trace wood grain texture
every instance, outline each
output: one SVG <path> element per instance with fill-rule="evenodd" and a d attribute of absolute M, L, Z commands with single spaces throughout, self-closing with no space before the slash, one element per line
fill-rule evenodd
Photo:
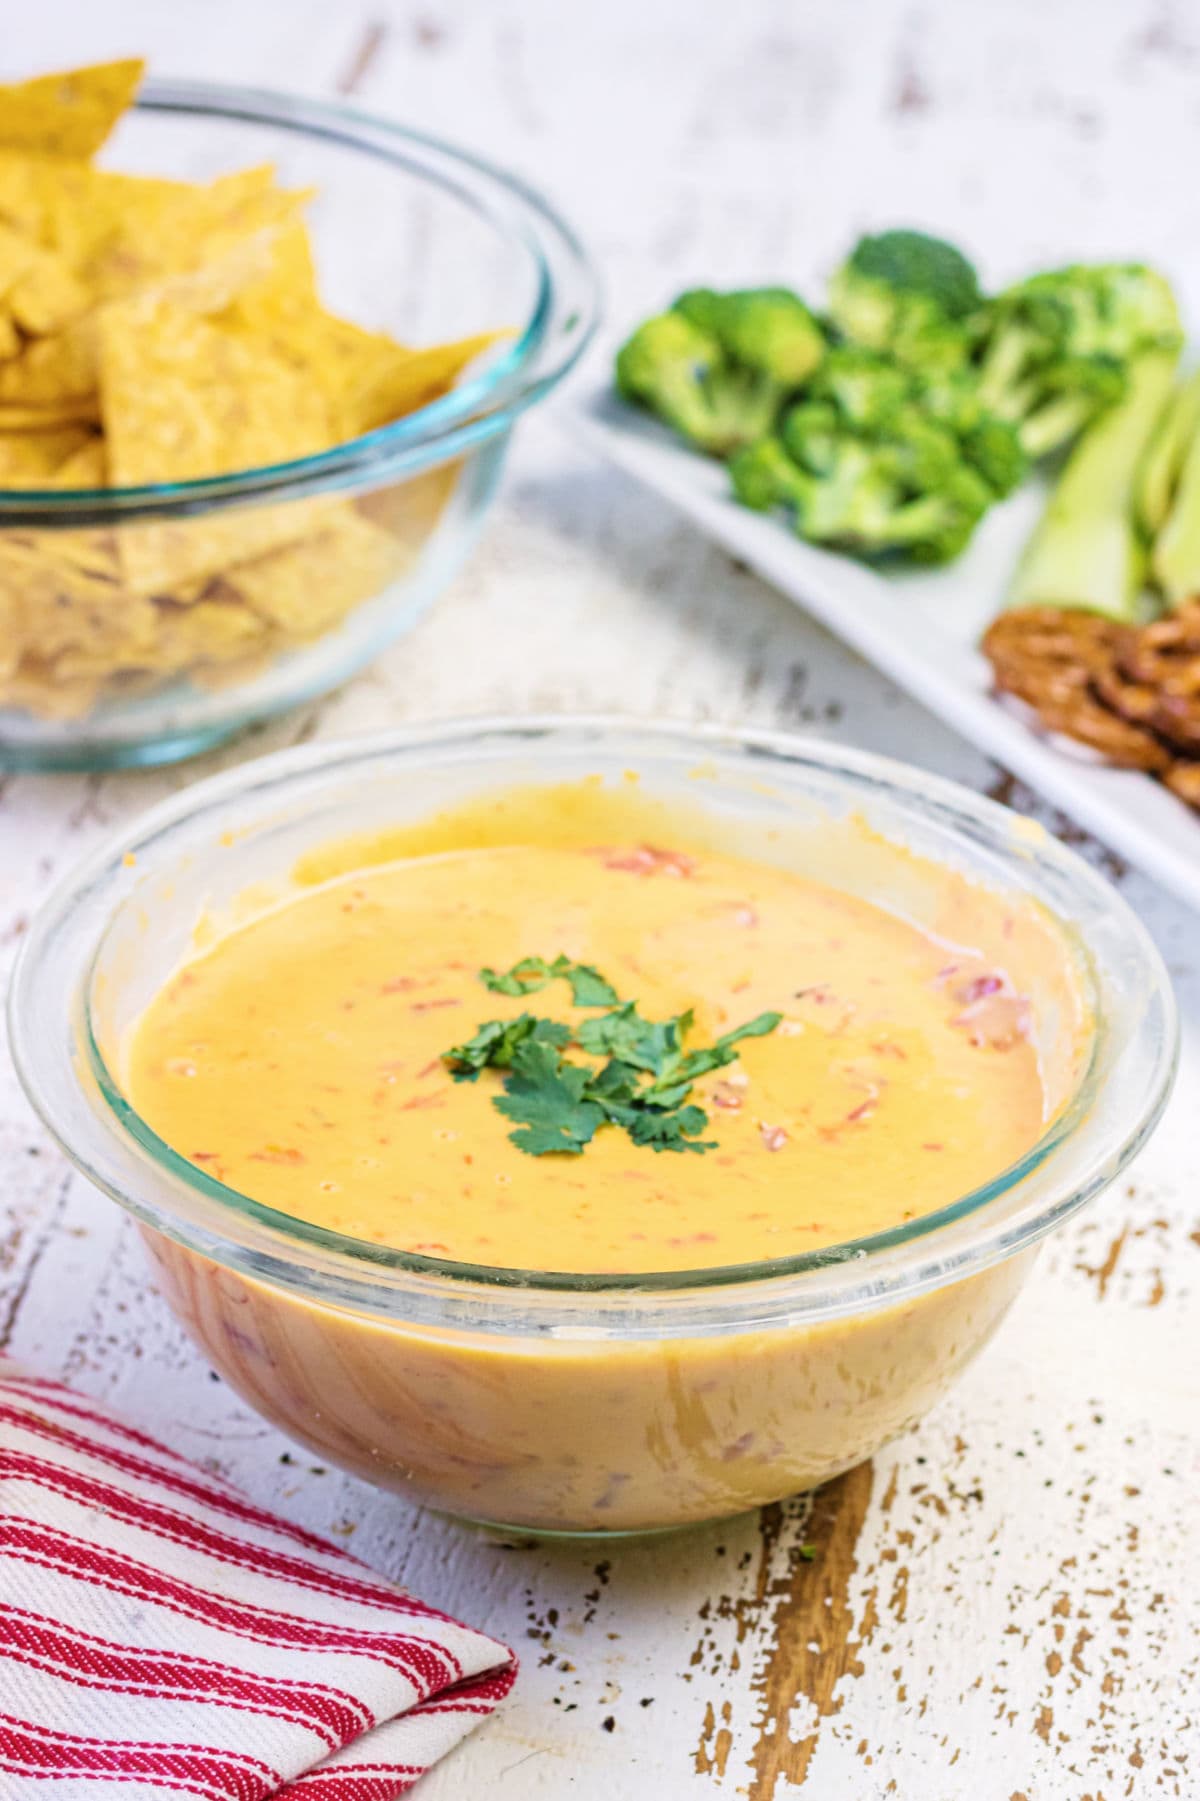
<path fill-rule="evenodd" d="M 1193 1178 L 1200 986 L 1196 919 L 1085 841 L 1152 929 L 1176 978 L 1185 1019 L 1183 1079 L 1163 1129 L 1123 1183 L 1050 1244 L 998 1340 L 928 1421 L 866 1469 L 763 1517 L 613 1550 L 497 1543 L 420 1514 L 318 1465 L 254 1417 L 203 1366 L 152 1291 L 129 1222 L 67 1170 L 30 1116 L 6 1063 L 0 1074 L 0 1338 L 17 1355 L 111 1401 L 185 1452 L 426 1595 L 518 1645 L 524 1674 L 505 1712 L 421 1786 L 422 1801 L 642 1801 L 642 1797 L 830 1801 L 1153 1801 L 1200 1794 L 1200 1579 L 1191 1520 L 1200 1459 L 1200 1203 Z M 746 0 L 723 10 L 671 0 L 347 0 L 335 7 L 309 0 L 42 1 L 2 52 L 12 70 L 143 49 L 162 71 L 337 93 L 466 142 L 544 184 L 573 216 L 604 266 L 611 318 L 622 323 L 693 280 L 818 276 L 861 224 L 929 222 L 985 248 L 989 279 L 1041 258 L 1135 251 L 1166 260 L 1200 319 L 1200 196 L 1187 176 L 1200 150 L 1200 29 L 1194 8 L 1167 0 Z M 184 770 L 86 779 L 18 776 L 0 782 L 0 957 L 8 960 L 49 885 L 110 826 L 213 769 L 280 745 L 434 715 L 541 708 L 785 724 L 908 758 L 1040 813 L 1035 801 L 649 497 L 580 454 L 549 414 L 521 427 L 501 499 L 477 556 L 419 629 L 346 690 Z"/>

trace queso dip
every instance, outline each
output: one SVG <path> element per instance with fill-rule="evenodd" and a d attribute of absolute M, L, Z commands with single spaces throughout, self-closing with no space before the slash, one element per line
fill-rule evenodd
<path fill-rule="evenodd" d="M 148 1007 L 127 1048 L 127 1087 L 134 1106 L 169 1145 L 229 1186 L 292 1216 L 383 1245 L 471 1263 L 570 1272 L 660 1272 L 777 1258 L 861 1238 L 937 1209 L 1001 1173 L 1040 1138 L 1049 1111 L 1019 979 L 972 937 L 969 890 L 953 896 L 937 934 L 809 877 L 679 836 L 649 841 L 609 803 L 590 835 L 586 793 L 545 796 L 534 841 L 505 840 L 502 806 L 468 808 L 408 835 L 398 856 L 385 847 L 316 865 L 289 898 L 219 936 L 177 972 Z M 462 1081 L 445 1053 L 487 1024 L 533 1014 L 566 1029 L 565 1059 L 594 1075 L 603 1060 L 579 1048 L 585 1024 L 631 1001 L 646 1021 L 687 1019 L 687 1047 L 705 1045 L 763 1014 L 776 1022 L 693 1083 L 688 1101 L 705 1119 L 692 1138 L 659 1150 L 606 1123 L 574 1153 L 531 1155 L 513 1141 L 513 1122 L 497 1108 L 505 1071 L 491 1066 Z M 480 972 L 559 957 L 602 976 L 609 1001 L 578 1005 L 566 979 L 499 993 Z"/>
<path fill-rule="evenodd" d="M 1092 1041 L 1083 962 L 1064 925 L 1020 891 L 1020 828 L 1013 828 L 1012 881 L 995 890 L 879 837 L 854 818 L 765 827 L 707 804 L 698 771 L 695 798 L 647 794 L 636 780 L 508 789 L 370 838 L 315 847 L 280 885 L 238 892 L 216 871 L 222 913 L 201 917 L 185 960 L 112 1033 L 126 1096 L 158 1135 L 208 1175 L 272 1208 L 285 1261 L 240 1269 L 145 1228 L 160 1284 L 215 1369 L 258 1409 L 322 1458 L 440 1510 L 525 1531 L 642 1531 L 727 1515 L 817 1484 L 869 1456 L 932 1406 L 1001 1320 L 1035 1253 L 1001 1258 L 965 1278 L 889 1298 L 889 1249 L 860 1250 L 864 1234 L 905 1231 L 1020 1162 L 1076 1094 Z M 807 1279 L 755 1264 L 837 1246 L 863 1273 L 852 1308 L 806 1317 Z M 289 1220 L 350 1234 L 364 1279 L 349 1293 L 327 1281 L 311 1240 Z M 452 1263 L 374 1275 L 386 1246 Z"/>

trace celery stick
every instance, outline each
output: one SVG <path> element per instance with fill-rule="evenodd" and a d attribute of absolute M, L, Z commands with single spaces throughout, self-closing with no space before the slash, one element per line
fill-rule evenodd
<path fill-rule="evenodd" d="M 1092 611 L 1132 623 L 1140 617 L 1139 598 L 1144 581 L 1146 560 L 1133 517 L 1135 480 L 1142 458 L 1171 390 L 1178 352 L 1150 351 L 1131 364 L 1127 395 L 1092 424 L 1072 451 L 1044 514 L 1025 551 L 1009 597 L 1009 606 L 1052 606 Z M 1197 465 L 1197 496 L 1200 500 L 1200 469 Z"/>

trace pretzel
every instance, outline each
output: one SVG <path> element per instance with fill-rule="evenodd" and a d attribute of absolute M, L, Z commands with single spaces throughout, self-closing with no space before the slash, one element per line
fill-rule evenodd
<path fill-rule="evenodd" d="M 1090 674 L 1111 668 L 1126 643 L 1127 629 L 1108 619 L 1081 611 L 1046 607 L 1013 609 L 999 616 L 983 638 L 982 649 L 997 670 L 1016 664 L 1025 669 L 1032 661 L 1047 670 L 1053 669 L 1069 687 L 1085 687 Z"/>
<path fill-rule="evenodd" d="M 1200 761 L 1178 761 L 1162 777 L 1166 786 L 1179 798 L 1191 807 L 1200 810 Z"/>
<path fill-rule="evenodd" d="M 1175 613 L 1129 634 L 1117 653 L 1122 671 L 1132 680 L 1154 687 L 1164 696 L 1200 697 L 1200 602 L 1191 601 Z"/>
<path fill-rule="evenodd" d="M 1177 753 L 1186 756 L 1200 756 L 1200 696 L 1185 696 L 1166 694 L 1154 686 L 1132 680 L 1118 668 L 1093 677 L 1092 687 L 1098 699 L 1122 718 L 1153 732 Z"/>
<path fill-rule="evenodd" d="M 1047 670 L 1033 663 L 1024 668 L 997 669 L 997 686 L 1031 706 L 1046 729 L 1058 732 L 1094 749 L 1112 764 L 1155 774 L 1170 768 L 1173 758 L 1164 744 L 1148 729 L 1119 715 L 1103 703 L 1088 685 L 1072 685 L 1058 668 Z"/>

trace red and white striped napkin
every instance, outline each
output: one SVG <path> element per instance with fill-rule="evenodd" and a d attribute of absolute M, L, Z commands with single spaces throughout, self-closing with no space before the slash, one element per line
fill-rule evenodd
<path fill-rule="evenodd" d="M 498 1704 L 511 1687 L 516 1667 L 508 1648 L 413 1599 L 319 1537 L 261 1511 L 238 1492 L 66 1388 L 0 1362 L 0 1794 L 4 1801 L 98 1801 L 118 1785 L 123 1801 L 264 1801 L 392 1801 Z"/>

